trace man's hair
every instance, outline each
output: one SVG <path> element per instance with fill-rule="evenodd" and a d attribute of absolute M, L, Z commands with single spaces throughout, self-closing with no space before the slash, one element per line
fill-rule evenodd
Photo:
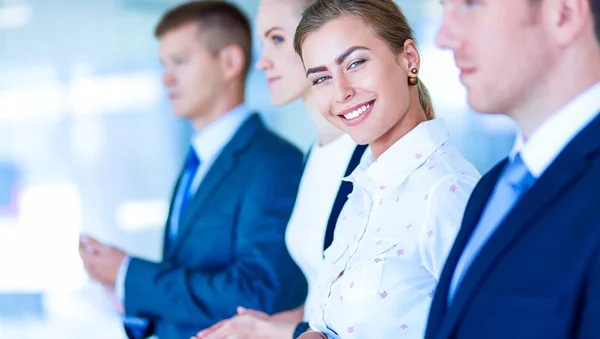
<path fill-rule="evenodd" d="M 224 48 L 233 44 L 238 46 L 243 50 L 245 58 L 242 76 L 245 79 L 250 69 L 252 52 L 252 46 L 251 27 L 248 19 L 244 13 L 238 8 L 232 4 L 224 1 L 192 1 L 180 5 L 168 11 L 161 19 L 155 29 L 155 37 L 159 39 L 169 32 L 182 26 L 192 23 L 198 23 L 198 28 L 206 47 L 216 56 Z"/>

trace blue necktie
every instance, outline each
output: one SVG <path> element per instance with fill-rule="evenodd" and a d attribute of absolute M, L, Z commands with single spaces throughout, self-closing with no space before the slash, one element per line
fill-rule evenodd
<path fill-rule="evenodd" d="M 171 217 L 171 222 L 169 234 L 170 239 L 172 240 L 176 237 L 180 222 L 189 202 L 193 196 L 192 192 L 190 192 L 192 183 L 200 164 L 200 161 L 193 147 L 191 147 L 186 158 L 185 168 L 176 194 L 175 209 L 178 205 L 180 210 L 174 210 L 172 213 L 177 216 L 175 218 Z M 149 325 L 149 321 L 143 318 L 129 317 L 125 316 L 123 320 L 126 326 L 129 328 L 130 332 L 135 339 L 142 339 Z"/>
<path fill-rule="evenodd" d="M 535 178 L 530 174 L 523 162 L 520 154 L 517 154 L 514 160 L 507 165 L 500 178 L 483 212 L 479 221 L 462 253 L 454 272 L 451 283 L 448 295 L 448 304 L 451 303 L 460 284 L 466 272 L 483 247 L 525 192 L 527 192 L 535 182 Z"/>
<path fill-rule="evenodd" d="M 172 212 L 177 214 L 177 218 L 171 223 L 170 234 L 171 239 L 175 238 L 181 221 L 188 206 L 189 202 L 193 197 L 193 192 L 190 192 L 193 181 L 200 164 L 200 161 L 193 147 L 191 147 L 186 158 L 186 164 L 177 193 L 178 197 L 177 197 L 180 202 L 178 210 Z M 176 204 L 175 208 L 177 208 Z"/>

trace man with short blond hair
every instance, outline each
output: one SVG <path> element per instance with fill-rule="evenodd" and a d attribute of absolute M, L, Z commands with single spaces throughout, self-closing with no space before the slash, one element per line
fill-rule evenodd
<path fill-rule="evenodd" d="M 163 262 L 157 263 L 129 256 L 122 251 L 89 238 L 82 238 L 80 252 L 89 275 L 115 293 L 118 301 L 123 303 L 126 329 L 129 338 L 146 338 L 154 333 L 160 338 L 187 338 L 217 322 L 235 315 L 237 306 L 241 306 L 271 313 L 297 307 L 305 300 L 304 277 L 287 252 L 284 239 L 285 229 L 292 210 L 302 169 L 302 155 L 299 150 L 267 129 L 257 114 L 251 112 L 244 104 L 245 81 L 251 62 L 251 37 L 249 20 L 234 6 L 224 1 L 197 1 L 181 5 L 168 12 L 157 26 L 156 35 L 160 43 L 160 58 L 164 67 L 163 79 L 176 116 L 189 120 L 194 128 L 190 149 L 173 195 L 164 238 Z"/>

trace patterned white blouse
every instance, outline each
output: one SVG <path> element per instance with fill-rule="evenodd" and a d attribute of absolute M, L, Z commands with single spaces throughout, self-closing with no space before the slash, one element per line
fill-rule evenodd
<path fill-rule="evenodd" d="M 354 189 L 338 220 L 333 244 L 325 253 L 324 263 L 318 276 L 314 300 L 306 307 L 311 307 L 310 327 L 326 334 L 330 338 L 364 338 L 368 339 L 409 338 L 423 338 L 430 304 L 445 261 L 460 226 L 467 201 L 480 176 L 476 169 L 454 148 L 446 144 L 450 137 L 443 120 L 433 120 L 422 123 L 394 144 L 374 162 L 369 149 L 358 168 L 346 179 L 354 182 Z"/>

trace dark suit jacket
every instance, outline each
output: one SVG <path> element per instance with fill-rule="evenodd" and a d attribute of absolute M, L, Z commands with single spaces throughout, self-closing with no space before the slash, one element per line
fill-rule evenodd
<path fill-rule="evenodd" d="M 303 303 L 306 290 L 304 277 L 287 252 L 284 239 L 285 229 L 294 204 L 302 169 L 302 156 L 301 151 L 266 129 L 258 115 L 251 115 L 218 157 L 205 177 L 182 217 L 175 240 L 171 243 L 168 236 L 170 226 L 167 221 L 163 262 L 155 263 L 137 258 L 131 260 L 125 280 L 125 310 L 127 315 L 149 319 L 152 325 L 147 335 L 154 333 L 162 339 L 187 338 L 221 320 L 234 316 L 238 305 L 271 313 L 293 308 Z M 133 334 L 126 328 L 131 338 Z"/>
<path fill-rule="evenodd" d="M 474 191 L 467 206 L 461 230 L 446 263 L 432 306 L 426 334 L 426 339 L 495 339 L 600 338 L 600 118 L 596 118 L 574 138 L 516 205 L 483 248 L 467 272 L 455 295 L 451 305 L 447 307 L 448 288 L 458 260 L 507 161 L 501 163 L 484 176 Z"/>

